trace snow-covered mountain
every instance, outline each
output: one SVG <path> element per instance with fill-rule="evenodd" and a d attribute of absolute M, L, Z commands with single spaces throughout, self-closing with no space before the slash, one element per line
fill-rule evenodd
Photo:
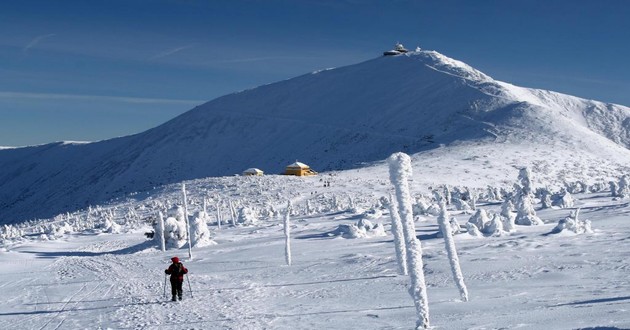
<path fill-rule="evenodd" d="M 541 179 L 566 180 L 585 178 L 603 178 L 620 174 L 630 161 L 630 108 L 578 98 L 553 92 L 519 87 L 497 81 L 465 64 L 433 51 L 419 51 L 396 56 L 382 57 L 354 65 L 317 72 L 221 97 L 193 109 L 162 125 L 139 134 L 92 143 L 56 143 L 38 146 L 0 150 L 0 224 L 36 217 L 48 217 L 64 211 L 83 207 L 131 192 L 150 189 L 158 185 L 196 178 L 237 174 L 250 167 L 259 167 L 269 174 L 278 173 L 297 159 L 320 171 L 360 168 L 383 159 L 393 152 L 403 151 L 414 155 L 417 176 L 421 182 L 432 183 L 435 177 L 448 178 L 455 183 L 482 186 L 514 179 L 514 166 L 531 165 Z M 423 168 L 432 170 L 431 176 L 423 176 Z"/>

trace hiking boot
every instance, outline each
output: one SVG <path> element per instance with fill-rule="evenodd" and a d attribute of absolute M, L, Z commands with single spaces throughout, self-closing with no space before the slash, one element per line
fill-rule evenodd
<path fill-rule="evenodd" d="M 178 297 L 180 301 L 182 300 L 182 296 L 180 296 Z"/>
<path fill-rule="evenodd" d="M 171 301 L 177 301 L 175 296 L 173 296 Z M 181 301 L 181 298 L 180 299 Z"/>

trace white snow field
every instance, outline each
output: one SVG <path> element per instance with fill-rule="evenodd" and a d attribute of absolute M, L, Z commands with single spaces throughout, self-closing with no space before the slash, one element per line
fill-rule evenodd
<path fill-rule="evenodd" d="M 414 306 L 408 291 L 409 277 L 398 275 L 388 208 L 378 206 L 380 198 L 392 190 L 385 174 L 369 168 L 360 173 L 349 171 L 302 178 L 277 176 L 211 178 L 187 182 L 191 213 L 202 209 L 202 198 L 208 198 L 208 213 L 213 215 L 219 198 L 259 210 L 257 224 L 231 226 L 227 209 L 223 208 L 224 223 L 219 231 L 214 215 L 207 221 L 216 245 L 192 249 L 193 259 L 189 261 L 187 247 L 159 251 L 157 240 L 149 240 L 142 234 L 148 231 L 157 211 L 181 201 L 181 186 L 175 184 L 92 209 L 92 221 L 100 221 L 97 209 L 121 225 L 121 233 L 104 233 L 105 227 L 54 235 L 28 234 L 38 229 L 24 226 L 24 237 L 2 240 L 0 276 L 0 329 L 413 329 L 416 321 Z M 537 214 L 546 224 L 538 226 L 516 226 L 516 232 L 495 237 L 473 237 L 464 232 L 454 236 L 470 300 L 463 303 L 453 280 L 442 238 L 438 238 L 437 216 L 417 216 L 416 233 L 422 244 L 432 329 L 630 329 L 630 199 L 613 199 L 608 192 L 575 194 L 575 208 L 542 210 L 536 203 Z M 183 302 L 171 302 L 163 294 L 166 269 L 172 256 L 179 256 L 190 271 Z M 353 224 L 362 219 L 385 225 L 386 236 L 349 239 L 333 234 L 341 224 Z M 550 234 L 556 223 L 580 206 L 580 218 L 591 220 L 594 233 L 577 235 L 568 233 Z M 296 212 L 291 217 L 292 266 L 285 265 L 284 209 L 290 199 Z M 72 225 L 87 220 L 85 210 L 45 221 Z M 417 186 L 417 179 L 431 173 L 415 171 L 411 194 L 428 193 Z M 462 227 L 472 215 L 448 207 Z M 480 202 L 477 206 L 498 213 L 501 202 Z M 261 216 L 272 204 L 277 208 L 273 216 Z M 331 182 L 330 187 L 323 187 L 322 180 Z M 511 171 L 516 183 L 517 170 Z"/>

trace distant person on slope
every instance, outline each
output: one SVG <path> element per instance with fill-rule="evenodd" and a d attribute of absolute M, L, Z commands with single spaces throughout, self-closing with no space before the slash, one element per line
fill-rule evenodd
<path fill-rule="evenodd" d="M 178 257 L 171 258 L 172 264 L 165 271 L 166 274 L 170 274 L 170 281 L 172 292 L 172 301 L 176 301 L 176 296 L 182 301 L 182 287 L 184 279 L 184 274 L 187 274 L 188 271 L 180 261 Z"/>

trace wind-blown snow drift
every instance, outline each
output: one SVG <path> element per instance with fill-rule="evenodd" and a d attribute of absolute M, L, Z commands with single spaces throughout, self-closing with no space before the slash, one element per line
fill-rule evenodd
<path fill-rule="evenodd" d="M 518 87 L 495 80 L 463 63 L 433 51 L 420 51 L 398 56 L 378 58 L 354 65 L 317 72 L 221 97 L 193 109 L 162 125 L 136 135 L 85 144 L 54 143 L 40 146 L 0 150 L 0 224 L 36 217 L 46 217 L 132 192 L 150 189 L 155 186 L 199 177 L 231 175 L 250 167 L 258 167 L 269 173 L 280 173 L 284 166 L 299 159 L 318 171 L 361 167 L 367 162 L 380 161 L 397 150 L 413 154 L 416 164 L 438 164 L 447 153 L 466 151 L 475 157 L 484 157 L 496 169 L 495 177 L 473 182 L 480 185 L 512 178 L 511 166 L 530 165 L 548 175 L 575 173 L 579 176 L 615 175 L 621 166 L 630 160 L 629 108 L 582 99 L 552 92 Z M 452 173 L 454 180 L 464 179 L 468 174 Z M 580 165 L 570 158 L 573 153 L 580 153 Z"/>

